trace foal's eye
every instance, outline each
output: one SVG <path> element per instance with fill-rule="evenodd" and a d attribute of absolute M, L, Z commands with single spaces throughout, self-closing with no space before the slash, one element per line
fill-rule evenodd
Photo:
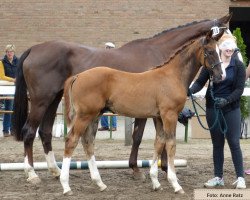
<path fill-rule="evenodd" d="M 213 55 L 213 51 L 210 51 L 208 50 L 204 53 L 209 56 L 209 55 Z"/>

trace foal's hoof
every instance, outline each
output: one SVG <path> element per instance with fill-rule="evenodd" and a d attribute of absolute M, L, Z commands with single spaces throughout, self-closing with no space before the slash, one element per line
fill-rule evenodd
<path fill-rule="evenodd" d="M 35 185 L 41 183 L 41 179 L 38 177 L 32 177 L 34 178 L 29 178 L 26 180 L 30 183 Z"/>
<path fill-rule="evenodd" d="M 184 190 L 182 189 L 179 190 L 174 192 L 177 194 L 185 194 Z"/>
<path fill-rule="evenodd" d="M 163 190 L 163 189 L 160 184 L 157 184 L 153 186 L 153 190 L 156 191 Z"/>
<path fill-rule="evenodd" d="M 146 179 L 146 177 L 144 173 L 140 172 L 133 172 L 133 178 L 136 180 L 140 180 L 145 181 Z"/>
<path fill-rule="evenodd" d="M 53 177 L 57 178 L 61 177 L 60 176 L 61 171 L 56 169 L 49 169 L 49 171 Z"/>
<path fill-rule="evenodd" d="M 66 192 L 65 191 L 64 196 L 72 196 L 73 194 L 72 190 L 70 190 Z"/>
<path fill-rule="evenodd" d="M 107 187 L 104 183 L 103 185 L 99 187 L 99 189 L 101 192 L 107 189 Z"/>

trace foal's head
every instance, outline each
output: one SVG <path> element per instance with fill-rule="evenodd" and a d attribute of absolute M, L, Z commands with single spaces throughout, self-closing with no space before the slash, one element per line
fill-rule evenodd
<path fill-rule="evenodd" d="M 217 82 L 221 81 L 224 77 L 222 76 L 223 74 L 221 66 L 222 61 L 221 61 L 219 53 L 219 49 L 217 45 L 217 42 L 220 38 L 223 35 L 224 31 L 222 31 L 217 35 L 213 37 L 212 35 L 213 33 L 212 29 L 211 31 L 209 31 L 205 38 L 202 41 L 202 47 L 201 51 L 203 52 L 201 54 L 203 57 L 204 58 L 200 60 L 203 60 L 202 65 L 208 69 L 209 69 L 211 78 L 212 78 L 212 81 Z"/>

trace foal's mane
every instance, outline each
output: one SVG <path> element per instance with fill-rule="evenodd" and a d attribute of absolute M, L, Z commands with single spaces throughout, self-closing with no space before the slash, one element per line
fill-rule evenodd
<path fill-rule="evenodd" d="M 182 52 L 182 51 L 188 47 L 196 41 L 196 39 L 200 38 L 200 36 L 195 39 L 188 41 L 175 51 L 174 54 L 173 53 L 167 61 L 162 64 L 158 66 L 152 67 L 151 70 L 152 70 L 163 67 L 164 66 L 170 62 L 174 57 L 175 59 L 175 56 Z"/>

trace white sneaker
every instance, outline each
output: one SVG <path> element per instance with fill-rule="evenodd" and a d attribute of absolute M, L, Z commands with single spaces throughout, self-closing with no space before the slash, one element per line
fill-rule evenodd
<path fill-rule="evenodd" d="M 224 179 L 223 178 L 215 177 L 214 178 L 207 181 L 204 185 L 204 187 L 208 188 L 212 188 L 220 186 L 224 186 Z"/>
<path fill-rule="evenodd" d="M 238 177 L 238 179 L 232 184 L 235 185 L 237 186 L 234 188 L 239 189 L 246 189 L 245 179 L 242 177 Z"/>

